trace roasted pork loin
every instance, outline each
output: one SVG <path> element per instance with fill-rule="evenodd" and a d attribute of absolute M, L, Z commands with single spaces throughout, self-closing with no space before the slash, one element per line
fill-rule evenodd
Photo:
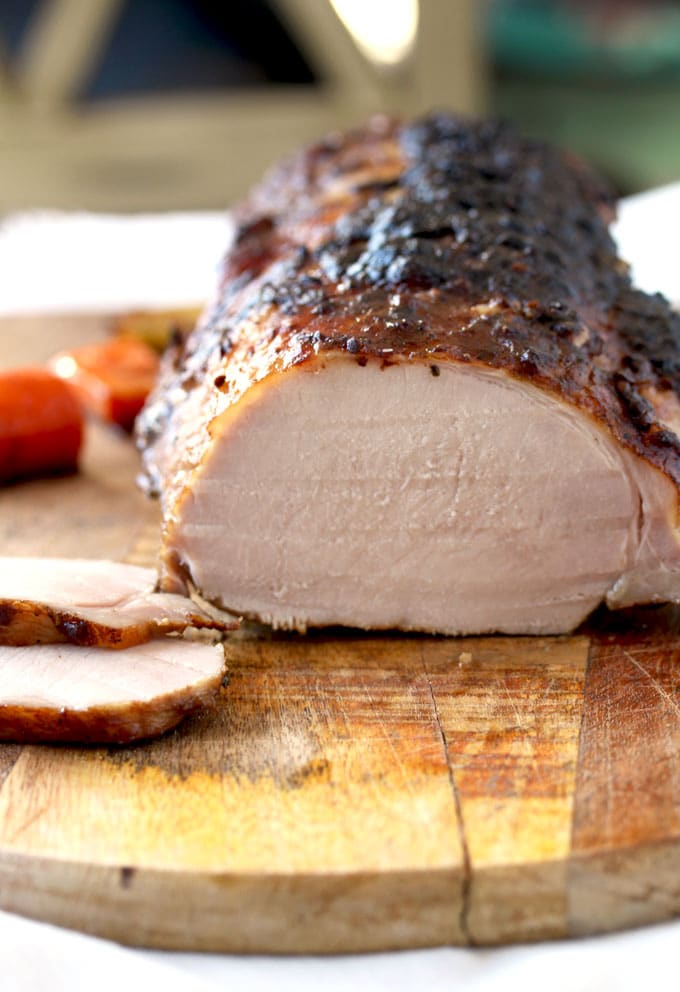
<path fill-rule="evenodd" d="M 223 608 L 285 629 L 335 624 L 452 633 L 554 633 L 571 631 L 603 601 L 611 607 L 680 598 L 678 487 L 680 483 L 680 320 L 662 298 L 637 292 L 607 230 L 614 211 L 610 194 L 582 164 L 542 144 L 521 138 L 507 125 L 438 114 L 408 126 L 382 119 L 349 134 L 330 137 L 274 170 L 234 213 L 234 231 L 217 297 L 191 336 L 168 353 L 161 379 L 138 424 L 147 490 L 160 494 L 163 508 L 163 587 L 170 591 L 194 590 Z"/>

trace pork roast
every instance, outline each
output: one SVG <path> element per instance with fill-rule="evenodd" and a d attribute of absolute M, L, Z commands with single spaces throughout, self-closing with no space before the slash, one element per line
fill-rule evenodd
<path fill-rule="evenodd" d="M 237 210 L 218 293 L 192 334 L 173 348 L 137 427 L 147 491 L 161 495 L 163 515 L 163 589 L 195 591 L 225 609 L 284 629 L 336 624 L 449 633 L 555 633 L 571 631 L 603 601 L 611 607 L 680 598 L 680 536 L 678 532 L 680 321 L 664 300 L 635 290 L 607 229 L 614 213 L 610 192 L 580 163 L 499 123 L 437 114 L 407 125 L 379 118 L 360 130 L 323 140 L 275 169 Z"/>

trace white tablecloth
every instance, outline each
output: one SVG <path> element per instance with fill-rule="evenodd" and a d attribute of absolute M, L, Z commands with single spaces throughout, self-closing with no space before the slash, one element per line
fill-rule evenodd
<path fill-rule="evenodd" d="M 165 992 L 222 989 L 239 992 L 323 990 L 329 992 L 425 989 L 429 992 L 464 989 L 468 992 L 593 992 L 679 989 L 680 922 L 594 939 L 489 950 L 442 949 L 354 956 L 281 958 L 260 956 L 202 955 L 134 950 L 0 912 L 0 992 L 65 992 L 161 989 Z M 215 271 L 227 238 L 228 222 L 222 213 L 127 217 L 43 214 L 9 219 L 0 226 L 0 315 L 43 311 L 106 310 L 199 303 L 211 296 Z M 680 184 L 631 199 L 624 205 L 616 231 L 623 255 L 632 263 L 636 279 L 647 290 L 660 290 L 680 302 L 680 257 L 676 247 L 680 221 Z"/>
<path fill-rule="evenodd" d="M 335 957 L 280 957 L 171 953 L 127 949 L 111 943 L 0 913 L 0 987 L 3 992 L 135 992 L 139 989 L 167 992 L 206 992 L 217 989 L 233 992 L 302 992 L 319 989 L 325 992 L 458 992 L 600 992 L 676 992 L 680 984 L 677 963 L 680 940 L 680 922 L 620 934 L 584 940 L 488 950 L 441 949 Z"/>

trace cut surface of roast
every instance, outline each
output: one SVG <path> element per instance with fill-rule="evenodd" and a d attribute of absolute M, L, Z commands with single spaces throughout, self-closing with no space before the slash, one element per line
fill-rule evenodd
<path fill-rule="evenodd" d="M 301 367 L 258 389 L 249 403 L 214 426 L 215 439 L 200 473 L 177 507 L 179 523 L 172 546 L 204 596 L 278 627 L 336 624 L 438 631 L 558 632 L 571 629 L 601 602 L 672 595 L 680 583 L 680 564 L 668 528 L 676 506 L 673 486 L 661 473 L 615 443 L 594 420 L 548 395 L 497 372 L 441 363 L 437 376 L 423 363 L 362 367 L 341 358 L 315 368 Z M 657 569 L 664 554 L 672 570 Z"/>
<path fill-rule="evenodd" d="M 70 642 L 76 644 L 122 649 L 171 632 L 182 631 L 189 627 L 224 630 L 234 626 L 228 620 L 216 620 L 185 596 L 153 591 L 158 577 L 153 569 L 105 560 L 12 557 L 0 559 L 0 644 L 22 645 Z"/>
<path fill-rule="evenodd" d="M 115 652 L 66 644 L 35 645 L 30 647 L 0 646 L 0 740 L 19 742 L 55 741 L 93 743 L 124 743 L 158 735 L 172 728 L 187 714 L 211 701 L 219 687 L 224 673 L 224 654 L 221 646 L 169 637 Z"/>
<path fill-rule="evenodd" d="M 680 599 L 680 536 L 678 532 L 680 321 L 664 300 L 634 290 L 607 231 L 613 205 L 608 194 L 583 166 L 496 123 L 435 115 L 409 126 L 383 120 L 309 148 L 273 172 L 237 211 L 219 295 L 190 337 L 167 355 L 161 379 L 138 424 L 147 489 L 160 495 L 163 509 L 163 587 L 174 592 L 190 588 L 225 609 L 283 628 L 334 625 L 457 633 L 558 633 L 572 630 L 603 602 L 612 607 Z"/>

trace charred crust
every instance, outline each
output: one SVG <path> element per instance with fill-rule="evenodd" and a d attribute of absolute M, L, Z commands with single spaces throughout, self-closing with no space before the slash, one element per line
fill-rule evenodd
<path fill-rule="evenodd" d="M 549 391 L 600 420 L 626 446 L 650 460 L 680 484 L 680 440 L 660 422 L 646 395 L 669 389 L 680 395 L 680 318 L 663 298 L 635 290 L 607 228 L 615 211 L 610 190 L 578 160 L 539 142 L 519 136 L 509 124 L 438 113 L 406 126 L 380 117 L 361 130 L 325 139 L 274 169 L 237 212 L 237 232 L 225 262 L 219 302 L 184 344 L 174 366 L 166 366 L 158 392 L 138 422 L 141 448 L 146 449 L 146 474 L 154 481 L 154 446 L 172 418 L 178 398 L 205 382 L 249 383 L 327 352 L 341 352 L 361 365 L 375 359 L 383 368 L 398 361 L 461 362 L 499 369 Z M 231 387 L 228 401 L 236 403 L 240 390 Z"/>
<path fill-rule="evenodd" d="M 178 351 L 182 347 L 185 336 L 186 336 L 180 326 L 175 323 L 173 323 L 170 328 L 166 348 Z"/>
<path fill-rule="evenodd" d="M 0 628 L 3 628 L 11 626 L 17 614 L 16 607 L 11 602 L 3 601 L 0 604 Z"/>
<path fill-rule="evenodd" d="M 67 642 L 81 646 L 95 646 L 100 643 L 101 638 L 95 624 L 71 614 L 65 613 L 54 613 L 50 611 L 54 625 Z M 114 643 L 120 639 L 120 633 L 112 629 L 107 639 Z"/>

